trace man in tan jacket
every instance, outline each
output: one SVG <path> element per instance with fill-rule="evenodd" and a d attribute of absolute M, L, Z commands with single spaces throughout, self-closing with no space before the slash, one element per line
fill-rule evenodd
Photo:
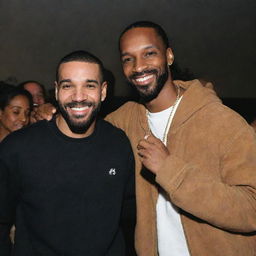
<path fill-rule="evenodd" d="M 212 89 L 203 87 L 201 83 L 197 80 L 185 82 L 181 81 L 173 81 L 168 65 L 172 64 L 174 58 L 165 33 L 159 25 L 149 22 L 139 22 L 131 25 L 125 29 L 120 38 L 120 53 L 124 73 L 129 83 L 136 88 L 141 97 L 141 103 L 127 103 L 109 116 L 106 119 L 124 130 L 130 139 L 135 153 L 137 168 L 136 178 L 137 202 L 137 217 L 136 246 L 138 255 L 149 256 L 154 255 L 167 256 L 171 255 L 178 256 L 190 255 L 195 256 L 249 256 L 256 255 L 256 183 L 256 141 L 253 131 L 243 118 L 230 109 L 223 105 Z"/>
<path fill-rule="evenodd" d="M 174 58 L 173 53 L 169 45 L 167 36 L 160 26 L 151 22 L 137 22 L 126 28 L 120 37 L 120 52 L 124 74 L 130 84 L 136 88 L 141 97 L 141 103 L 128 102 L 116 111 L 110 114 L 106 119 L 125 131 L 131 142 L 136 157 L 136 185 L 137 207 L 136 247 L 138 256 L 256 256 L 256 146 L 255 134 L 252 129 L 240 115 L 223 105 L 212 89 L 202 86 L 199 80 L 187 81 L 173 81 L 168 65 L 172 65 Z"/>

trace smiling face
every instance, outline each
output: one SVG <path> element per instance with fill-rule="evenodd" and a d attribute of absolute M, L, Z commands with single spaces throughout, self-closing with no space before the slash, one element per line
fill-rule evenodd
<path fill-rule="evenodd" d="M 57 123 L 60 130 L 69 137 L 76 137 L 76 135 L 82 135 L 80 137 L 84 137 L 89 135 L 93 132 L 95 124 L 95 120 L 100 107 L 101 103 L 106 97 L 106 83 L 102 81 L 102 77 L 100 73 L 99 65 L 95 63 L 84 62 L 80 61 L 69 61 L 71 62 L 62 63 L 59 68 L 58 75 L 58 82 L 56 82 L 56 98 L 58 102 L 61 114 Z"/>
<path fill-rule="evenodd" d="M 161 38 L 153 28 L 132 28 L 124 33 L 120 40 L 120 44 L 121 58 L 124 74 L 129 83 L 135 87 L 144 101 L 148 102 L 157 97 L 159 93 L 165 85 L 167 81 L 171 79 L 168 67 L 168 62 L 170 65 L 173 61 L 173 55 L 170 48 L 166 48 Z"/>
<path fill-rule="evenodd" d="M 2 135 L 6 135 L 12 132 L 24 127 L 25 126 L 29 123 L 30 105 L 29 101 L 27 97 L 23 95 L 16 95 L 3 110 L 0 110 L 0 125 L 1 133 Z"/>

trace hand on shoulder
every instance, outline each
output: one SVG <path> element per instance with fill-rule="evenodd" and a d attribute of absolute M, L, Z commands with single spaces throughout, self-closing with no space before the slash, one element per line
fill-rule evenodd
<path fill-rule="evenodd" d="M 33 111 L 31 113 L 31 119 L 32 123 L 33 123 L 40 120 L 51 120 L 53 116 L 56 112 L 57 111 L 55 107 L 50 103 L 45 103 L 33 109 Z"/>

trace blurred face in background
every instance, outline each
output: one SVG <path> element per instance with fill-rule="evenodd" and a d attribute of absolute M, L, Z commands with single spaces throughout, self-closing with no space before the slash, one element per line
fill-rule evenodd
<path fill-rule="evenodd" d="M 41 105 L 45 103 L 45 99 L 43 90 L 40 85 L 34 82 L 29 82 L 24 85 L 24 89 L 26 90 L 32 95 L 34 107 L 35 106 Z"/>
<path fill-rule="evenodd" d="M 27 125 L 28 125 L 30 116 L 30 105 L 29 100 L 26 96 L 22 95 L 18 95 L 11 99 L 9 103 L 4 109 L 0 109 L 0 128 L 1 134 L 6 134 L 6 135 L 23 127 Z"/>

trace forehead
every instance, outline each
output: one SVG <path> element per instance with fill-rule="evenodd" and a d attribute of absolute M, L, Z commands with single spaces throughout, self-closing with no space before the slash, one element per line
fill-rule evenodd
<path fill-rule="evenodd" d="M 38 90 L 42 91 L 42 90 L 41 86 L 36 83 L 31 83 L 33 82 L 29 83 L 28 83 L 24 85 L 24 88 L 26 88 L 26 90 Z"/>
<path fill-rule="evenodd" d="M 100 79 L 100 69 L 98 64 L 94 63 L 85 62 L 77 61 L 73 61 L 69 62 L 63 63 L 59 66 L 59 78 L 62 79 L 80 79 L 78 78 L 85 79 L 89 78 L 92 79 Z"/>
<path fill-rule="evenodd" d="M 12 99 L 10 101 L 8 105 L 12 107 L 17 106 L 22 107 L 26 106 L 24 107 L 28 107 L 29 105 L 29 101 L 26 96 L 22 95 L 18 95 L 16 96 Z"/>
<path fill-rule="evenodd" d="M 121 53 L 128 52 L 129 52 L 136 49 L 137 50 L 143 49 L 147 47 L 152 46 L 156 47 L 160 49 L 165 49 L 164 44 L 162 39 L 158 34 L 154 28 L 149 28 L 145 27 L 147 28 L 133 28 L 129 30 L 124 33 L 120 40 L 120 47 Z"/>

